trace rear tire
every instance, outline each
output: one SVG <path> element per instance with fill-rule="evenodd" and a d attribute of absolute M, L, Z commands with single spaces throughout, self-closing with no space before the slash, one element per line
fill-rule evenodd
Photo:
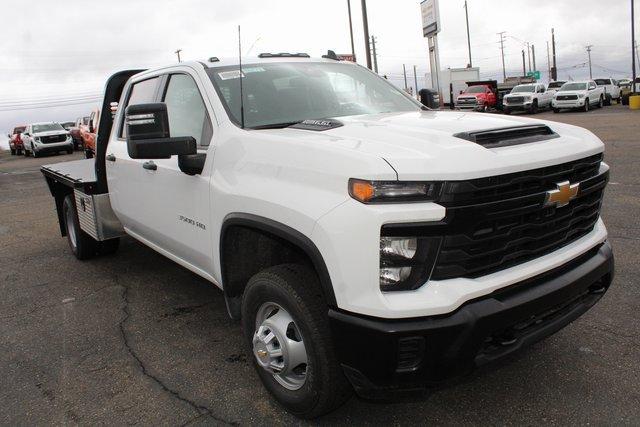
<path fill-rule="evenodd" d="M 16 155 L 17 151 L 16 149 L 12 148 L 10 148 L 10 154 L 12 155 Z"/>
<path fill-rule="evenodd" d="M 242 299 L 242 323 L 249 356 L 264 386 L 281 405 L 298 417 L 309 419 L 323 415 L 342 405 L 352 395 L 352 389 L 342 371 L 334 351 L 326 305 L 317 276 L 312 270 L 302 265 L 288 264 L 272 267 L 253 276 L 247 285 Z M 275 334 L 276 349 L 284 349 L 281 354 L 300 354 L 301 343 L 307 360 L 292 367 L 288 366 L 289 360 L 300 360 L 295 357 L 272 355 L 260 340 L 268 333 Z M 275 373 L 262 366 L 271 363 L 283 364 L 282 370 Z M 303 375 L 292 383 L 287 382 L 287 375 Z M 265 320 L 277 318 L 286 321 L 273 321 L 273 325 L 266 325 Z M 276 324 L 286 325 L 278 328 Z"/>
<path fill-rule="evenodd" d="M 93 152 L 91 150 L 87 149 L 85 149 L 85 157 L 86 159 L 90 159 L 93 158 Z"/>
<path fill-rule="evenodd" d="M 78 260 L 85 260 L 91 258 L 96 254 L 98 242 L 81 230 L 79 223 L 75 201 L 73 195 L 67 195 L 64 200 L 63 205 L 63 216 L 65 220 L 65 225 L 68 242 L 72 252 Z"/>

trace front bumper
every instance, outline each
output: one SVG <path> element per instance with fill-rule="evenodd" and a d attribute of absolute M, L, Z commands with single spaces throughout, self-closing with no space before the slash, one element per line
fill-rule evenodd
<path fill-rule="evenodd" d="M 552 106 L 553 108 L 562 109 L 570 109 L 583 107 L 585 104 L 585 98 L 581 99 L 573 100 L 565 100 L 561 101 L 553 100 L 552 102 Z"/>
<path fill-rule="evenodd" d="M 63 151 L 73 150 L 74 147 L 73 142 L 63 142 L 65 143 L 38 144 L 34 144 L 34 148 L 36 152 L 40 154 L 49 153 L 54 153 L 58 152 Z"/>
<path fill-rule="evenodd" d="M 601 298 L 611 284 L 614 268 L 613 252 L 609 243 L 605 242 L 559 268 L 469 302 L 450 314 L 411 319 L 393 320 L 366 317 L 335 310 L 329 312 L 334 344 L 345 373 L 360 396 L 367 398 L 385 398 L 394 394 L 421 391 L 469 373 L 475 368 L 497 360 L 555 333 L 583 314 Z"/>
<path fill-rule="evenodd" d="M 505 103 L 503 104 L 503 108 L 504 110 L 515 111 L 528 111 L 532 109 L 532 102 L 526 102 L 528 103 L 523 103 L 513 104 Z"/>

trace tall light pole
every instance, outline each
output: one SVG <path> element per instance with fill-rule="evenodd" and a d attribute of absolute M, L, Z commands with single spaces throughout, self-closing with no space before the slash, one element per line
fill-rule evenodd
<path fill-rule="evenodd" d="M 178 60 L 178 62 L 181 62 L 181 58 L 180 54 L 182 50 L 183 49 L 178 49 L 174 52 L 177 56 Z"/>
<path fill-rule="evenodd" d="M 552 53 L 553 65 L 551 71 L 552 76 L 551 76 L 554 81 L 557 81 L 558 76 L 557 75 L 557 71 L 556 50 L 556 46 L 554 29 L 552 27 Z"/>
<path fill-rule="evenodd" d="M 350 0 L 347 0 L 348 12 L 349 21 L 350 37 L 351 47 L 352 51 L 353 61 L 356 62 L 355 49 L 353 31 L 352 17 Z"/>
<path fill-rule="evenodd" d="M 404 82 L 404 86 L 405 92 L 408 92 L 408 86 L 407 79 L 406 66 L 407 65 L 403 64 L 403 68 Z"/>
<path fill-rule="evenodd" d="M 591 47 L 592 49 L 593 45 L 587 45 L 586 48 L 588 55 L 589 68 L 590 78 L 591 79 L 593 78 L 592 71 L 591 51 Z"/>
<path fill-rule="evenodd" d="M 533 64 L 533 69 L 530 71 L 537 71 L 536 63 L 535 50 L 535 45 L 531 45 L 532 60 Z"/>
<path fill-rule="evenodd" d="M 471 53 L 470 34 L 469 22 L 468 9 L 467 0 L 465 0 L 464 8 L 465 8 L 466 21 L 466 25 L 468 42 L 469 65 L 469 68 L 472 68 L 472 57 Z"/>
<path fill-rule="evenodd" d="M 418 93 L 418 86 L 417 73 L 417 69 L 416 65 L 413 66 L 414 76 L 414 85 L 415 83 L 414 95 L 417 95 Z"/>
<path fill-rule="evenodd" d="M 549 43 L 547 40 L 546 44 L 547 48 L 547 56 L 548 74 L 549 82 L 551 82 L 552 78 L 551 65 L 550 56 L 550 52 Z"/>
<path fill-rule="evenodd" d="M 373 58 L 373 63 L 374 71 L 377 75 L 378 73 L 378 63 L 377 59 L 376 42 L 376 38 L 373 34 L 371 37 L 372 54 Z"/>
<path fill-rule="evenodd" d="M 632 44 L 632 69 L 633 67 L 632 74 L 632 92 L 635 92 L 636 84 L 636 63 L 634 53 L 635 45 L 636 47 L 635 40 L 635 27 L 634 4 L 634 0 L 631 0 L 631 22 Z"/>
<path fill-rule="evenodd" d="M 526 63 L 525 52 L 523 48 L 522 52 L 522 56 L 523 72 L 523 76 L 526 76 Z"/>
<path fill-rule="evenodd" d="M 361 0 L 362 13 L 363 21 L 364 36 L 366 53 L 366 58 L 367 68 L 372 69 L 372 62 L 370 45 L 369 40 L 370 39 L 369 32 L 367 12 L 366 5 L 366 0 Z"/>
<path fill-rule="evenodd" d="M 528 66 L 529 71 L 533 71 L 531 69 L 531 53 L 530 44 L 529 42 L 525 42 L 526 46 L 527 46 L 527 50 Z M 525 74 L 526 76 L 526 73 Z"/>
<path fill-rule="evenodd" d="M 500 36 L 501 54 L 502 59 L 503 77 L 503 81 L 506 81 L 506 72 L 504 56 L 504 42 L 505 38 L 504 34 L 507 32 L 501 32 L 497 34 Z"/>

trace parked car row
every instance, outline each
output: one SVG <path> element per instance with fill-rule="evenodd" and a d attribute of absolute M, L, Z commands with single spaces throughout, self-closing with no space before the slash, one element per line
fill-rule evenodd
<path fill-rule="evenodd" d="M 11 155 L 20 155 L 37 157 L 46 153 L 61 152 L 73 153 L 74 150 L 84 150 L 86 158 L 92 158 L 95 153 L 95 138 L 100 115 L 100 111 L 96 109 L 88 116 L 81 117 L 73 122 L 45 122 L 16 126 L 7 134 Z"/>
<path fill-rule="evenodd" d="M 610 105 L 614 102 L 623 103 L 624 99 L 624 86 L 618 81 L 611 78 L 601 78 L 593 80 L 577 81 L 557 81 L 551 82 L 546 86 L 526 77 L 517 79 L 517 84 L 513 86 L 513 81 L 499 84 L 494 80 L 487 81 L 467 82 L 467 89 L 463 91 L 457 96 L 455 107 L 462 110 L 486 111 L 499 110 L 508 115 L 514 112 L 518 111 L 534 114 L 543 109 L 551 109 L 556 113 L 566 109 L 580 110 L 587 111 L 594 107 L 600 108 L 606 105 Z"/>

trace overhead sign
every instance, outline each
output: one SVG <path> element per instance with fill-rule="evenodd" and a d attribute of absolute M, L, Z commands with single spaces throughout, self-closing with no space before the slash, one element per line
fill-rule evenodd
<path fill-rule="evenodd" d="M 423 37 L 430 37 L 440 32 L 440 24 L 439 9 L 438 0 L 423 0 L 421 4 L 421 9 L 423 29 Z"/>
<path fill-rule="evenodd" d="M 540 71 L 531 71 L 527 73 L 527 77 L 532 77 L 536 79 L 536 80 L 540 80 L 541 76 L 541 75 Z"/>

